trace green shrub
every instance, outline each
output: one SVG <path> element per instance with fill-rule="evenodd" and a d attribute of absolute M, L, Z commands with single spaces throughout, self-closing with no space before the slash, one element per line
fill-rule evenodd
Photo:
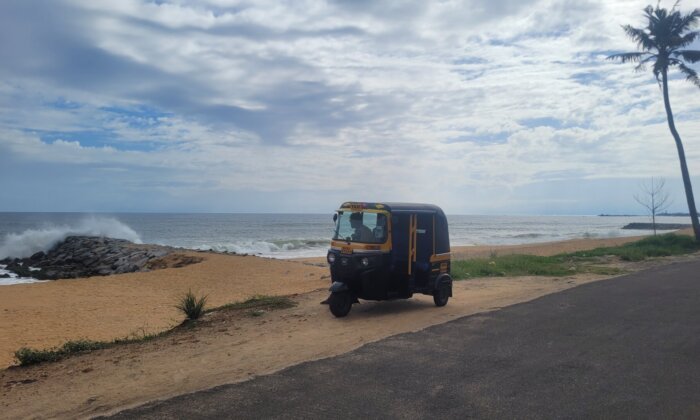
<path fill-rule="evenodd" d="M 176 307 L 178 309 L 185 314 L 187 320 L 195 320 L 201 317 L 204 312 L 204 307 L 207 300 L 207 296 L 202 296 L 198 298 L 189 290 L 186 294 L 181 297 Z"/>
<path fill-rule="evenodd" d="M 60 359 L 59 355 L 54 351 L 52 350 L 37 350 L 26 347 L 22 347 L 14 353 L 14 356 L 21 366 L 25 366 L 40 363 L 42 362 L 55 361 Z"/>

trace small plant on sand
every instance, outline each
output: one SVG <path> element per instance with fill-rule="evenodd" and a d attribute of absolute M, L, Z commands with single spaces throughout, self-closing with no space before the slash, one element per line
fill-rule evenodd
<path fill-rule="evenodd" d="M 202 296 L 197 298 L 190 289 L 187 293 L 180 298 L 176 308 L 183 312 L 186 316 L 186 320 L 190 320 L 189 321 L 198 319 L 204 312 L 204 307 L 207 300 L 207 296 Z"/>

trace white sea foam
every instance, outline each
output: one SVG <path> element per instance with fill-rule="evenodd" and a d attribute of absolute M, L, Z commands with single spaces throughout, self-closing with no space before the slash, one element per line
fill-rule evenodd
<path fill-rule="evenodd" d="M 75 235 L 100 236 L 128 240 L 135 243 L 142 243 L 138 234 L 128 226 L 113 218 L 95 217 L 88 217 L 73 226 L 66 225 L 49 227 L 40 229 L 30 229 L 18 234 L 12 233 L 5 235 L 0 246 L 0 260 L 8 257 L 17 258 L 26 258 L 39 251 L 47 251 L 67 237 Z"/>
<path fill-rule="evenodd" d="M 21 284 L 40 283 L 44 281 L 29 277 L 20 277 L 16 274 L 6 269 L 7 265 L 0 265 L 0 286 L 10 285 L 17 284 Z M 32 270 L 31 266 L 29 270 Z"/>
<path fill-rule="evenodd" d="M 254 240 L 200 245 L 192 248 L 199 250 L 211 250 L 219 252 L 234 252 L 238 254 L 249 254 L 279 258 L 290 258 L 312 256 L 323 255 L 329 246 L 330 240 L 316 240 L 318 239 L 306 240 L 302 239 L 300 240 L 258 241 Z"/>

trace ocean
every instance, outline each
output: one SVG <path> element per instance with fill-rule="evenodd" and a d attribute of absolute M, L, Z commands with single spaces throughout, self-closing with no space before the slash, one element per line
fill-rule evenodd
<path fill-rule="evenodd" d="M 97 235 L 125 239 L 138 243 L 150 243 L 199 250 L 225 251 L 284 259 L 289 258 L 325 256 L 334 227 L 332 214 L 230 214 L 118 213 L 114 214 L 62 213 L 0 213 L 0 260 L 9 257 L 27 257 L 38 251 L 47 250 L 69 235 Z M 598 238 L 642 235 L 650 231 L 622 230 L 623 225 L 634 222 L 650 222 L 650 217 L 640 216 L 508 216 L 448 215 L 451 246 L 520 244 L 556 241 L 580 238 Z M 689 223 L 688 217 L 662 217 L 659 223 Z M 19 283 L 22 279 L 0 279 L 0 285 Z M 0 275 L 5 272 L 0 265 Z"/>

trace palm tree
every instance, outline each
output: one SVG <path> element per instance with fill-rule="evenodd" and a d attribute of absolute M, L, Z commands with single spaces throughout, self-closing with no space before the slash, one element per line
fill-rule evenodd
<path fill-rule="evenodd" d="M 696 241 L 700 242 L 700 228 L 683 146 L 675 125 L 670 103 L 668 91 L 668 71 L 670 67 L 675 67 L 686 76 L 687 80 L 700 88 L 700 79 L 696 71 L 686 65 L 686 62 L 694 63 L 700 61 L 700 51 L 684 49 L 700 37 L 700 31 L 690 31 L 700 21 L 700 9 L 696 9 L 683 16 L 677 9 L 678 1 L 670 11 L 663 8 L 648 6 L 644 9 L 644 14 L 648 22 L 646 28 L 637 28 L 624 24 L 623 29 L 630 38 L 635 41 L 640 52 L 633 52 L 609 55 L 608 59 L 639 63 L 635 70 L 644 70 L 646 65 L 653 63 L 653 73 L 660 85 L 663 95 L 669 128 L 675 140 L 680 162 L 681 170 L 691 219 Z"/>

